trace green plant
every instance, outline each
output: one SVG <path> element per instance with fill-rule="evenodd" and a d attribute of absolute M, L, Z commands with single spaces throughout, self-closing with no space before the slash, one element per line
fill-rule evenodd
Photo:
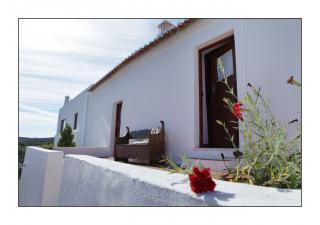
<path fill-rule="evenodd" d="M 179 165 L 177 164 L 167 156 L 163 156 L 163 158 L 160 162 L 164 163 L 167 169 L 168 169 L 173 173 L 189 174 L 192 173 L 192 167 L 196 166 L 199 168 L 204 168 L 204 167 L 200 160 L 196 161 L 195 163 L 191 163 L 191 161 L 184 155 L 182 155 L 181 158 L 181 164 Z"/>
<path fill-rule="evenodd" d="M 163 159 L 159 162 L 164 163 L 165 168 L 169 170 L 172 173 L 179 173 L 188 175 L 193 173 L 193 168 L 196 167 L 200 169 L 204 169 L 205 167 L 201 161 L 200 159 L 199 159 L 193 163 L 192 163 L 190 159 L 189 159 L 184 155 L 182 155 L 181 158 L 181 164 L 179 164 L 179 165 L 172 160 L 168 157 L 167 156 L 163 156 Z M 211 177 L 214 179 L 220 179 L 221 177 L 221 173 L 218 173 L 214 171 L 211 171 Z"/>
<path fill-rule="evenodd" d="M 73 132 L 72 134 L 72 129 L 69 124 L 66 124 L 66 126 L 61 133 L 61 137 L 58 142 L 57 145 L 59 147 L 75 147 L 75 142 L 73 141 L 74 137 Z"/>
<path fill-rule="evenodd" d="M 53 143 L 44 143 L 46 144 L 41 144 L 40 147 L 51 150 L 53 149 Z"/>
<path fill-rule="evenodd" d="M 238 155 L 238 162 L 236 166 L 232 168 L 226 166 L 228 173 L 223 179 L 232 181 L 249 183 L 259 185 L 286 188 L 301 188 L 301 133 L 298 125 L 298 134 L 289 140 L 289 129 L 296 125 L 297 119 L 285 124 L 278 122 L 270 110 L 268 101 L 262 96 L 260 87 L 258 90 L 249 83 L 248 85 L 249 89 L 245 95 L 243 100 L 238 100 L 225 78 L 224 82 L 228 89 L 227 93 L 231 94 L 236 99 L 236 103 L 227 98 L 223 99 L 227 108 L 234 114 L 238 121 L 231 121 L 231 123 L 239 123 L 239 127 L 240 131 L 243 135 L 244 140 L 242 148 L 243 155 Z M 225 123 L 220 121 L 216 121 L 219 125 L 223 126 L 227 136 L 226 138 L 233 144 L 236 153 L 240 151 L 233 142 L 233 137 L 231 136 Z M 300 83 L 296 81 L 291 77 L 288 81 L 288 83 L 301 87 Z"/>

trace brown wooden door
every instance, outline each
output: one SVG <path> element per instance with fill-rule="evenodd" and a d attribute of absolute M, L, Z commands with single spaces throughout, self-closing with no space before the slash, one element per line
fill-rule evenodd
<path fill-rule="evenodd" d="M 117 104 L 116 109 L 116 114 L 115 129 L 115 137 L 119 137 L 120 135 L 121 118 L 122 104 L 122 102 L 121 102 Z"/>
<path fill-rule="evenodd" d="M 217 124 L 215 120 L 219 120 L 225 123 L 231 135 L 234 135 L 234 143 L 238 146 L 239 138 L 239 131 L 233 127 L 238 127 L 233 123 L 229 122 L 237 120 L 233 114 L 225 106 L 223 99 L 225 97 L 229 98 L 235 101 L 234 97 L 227 93 L 227 86 L 222 82 L 226 77 L 229 84 L 233 89 L 235 94 L 237 93 L 236 82 L 236 73 L 234 56 L 234 44 L 233 40 L 228 43 L 207 54 L 205 58 L 206 80 L 207 117 L 208 125 L 208 139 L 210 147 L 219 148 L 233 148 L 232 144 L 226 139 L 226 134 L 222 126 Z"/>

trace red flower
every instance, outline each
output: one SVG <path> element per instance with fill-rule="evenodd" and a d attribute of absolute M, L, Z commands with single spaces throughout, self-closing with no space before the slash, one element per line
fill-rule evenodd
<path fill-rule="evenodd" d="M 192 168 L 193 172 L 192 174 L 189 174 L 190 186 L 192 191 L 196 193 L 200 193 L 205 192 L 214 191 L 216 184 L 212 179 L 211 177 L 210 168 L 205 168 L 200 171 L 199 168 L 195 167 Z"/>
<path fill-rule="evenodd" d="M 243 105 L 240 103 L 235 103 L 233 106 L 233 113 L 237 119 L 242 119 L 241 106 Z"/>

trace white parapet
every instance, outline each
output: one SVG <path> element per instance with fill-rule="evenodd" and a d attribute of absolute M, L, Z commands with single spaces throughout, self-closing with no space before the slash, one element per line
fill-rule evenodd
<path fill-rule="evenodd" d="M 106 147 L 54 147 L 54 150 L 61 151 L 65 153 L 63 154 L 67 154 L 84 155 L 88 155 L 97 157 L 102 158 L 106 158 L 111 156 L 110 153 Z"/>
<path fill-rule="evenodd" d="M 27 148 L 21 175 L 19 182 L 19 206 L 56 206 L 58 202 L 58 198 L 60 189 L 60 183 L 62 174 L 63 162 L 63 152 L 43 149 L 44 148 L 32 147 L 28 146 Z"/>
<path fill-rule="evenodd" d="M 289 190 L 264 187 L 216 180 L 217 186 L 214 192 L 203 194 L 195 194 L 190 189 L 188 177 L 186 175 L 170 173 L 165 171 L 136 166 L 88 156 L 80 155 L 65 155 L 64 168 L 61 184 L 61 189 L 59 201 L 59 206 L 301 206 L 301 190 Z"/>

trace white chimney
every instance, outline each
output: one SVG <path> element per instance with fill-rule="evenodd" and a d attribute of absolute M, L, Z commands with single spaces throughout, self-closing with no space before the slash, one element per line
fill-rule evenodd
<path fill-rule="evenodd" d="M 65 96 L 64 105 L 68 103 L 70 101 L 70 97 L 69 96 Z"/>
<path fill-rule="evenodd" d="M 167 20 L 165 20 L 162 22 L 157 26 L 159 30 L 159 32 L 158 36 L 161 36 L 170 30 L 175 27 L 172 23 Z"/>

